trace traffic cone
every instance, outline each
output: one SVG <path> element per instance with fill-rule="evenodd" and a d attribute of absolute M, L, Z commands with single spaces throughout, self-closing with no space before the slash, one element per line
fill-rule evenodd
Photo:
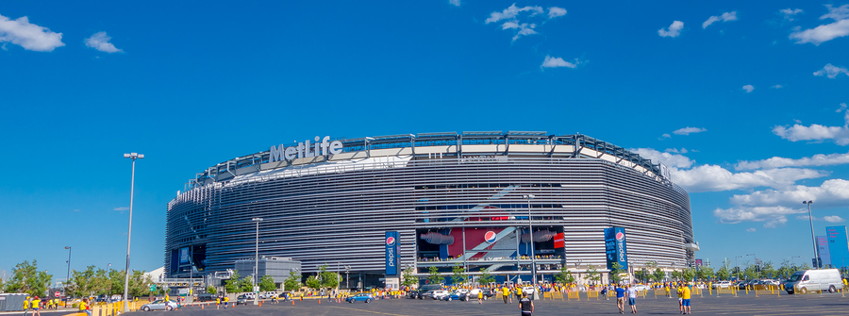
<path fill-rule="evenodd" d="M 317 300 L 319 305 L 321 304 L 321 299 L 320 298 Z"/>
<path fill-rule="evenodd" d="M 291 300 L 291 305 L 295 306 L 295 300 Z"/>

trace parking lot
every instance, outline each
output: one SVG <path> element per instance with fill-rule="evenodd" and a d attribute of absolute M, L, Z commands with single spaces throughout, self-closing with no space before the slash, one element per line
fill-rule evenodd
<path fill-rule="evenodd" d="M 315 300 L 296 301 L 294 305 L 290 303 L 266 304 L 262 307 L 246 306 L 224 310 L 215 310 L 214 306 L 202 310 L 196 306 L 187 307 L 179 311 L 169 312 L 190 315 L 393 315 L 397 316 L 418 315 L 519 315 L 516 304 L 505 304 L 501 301 L 489 300 L 480 305 L 475 301 L 470 302 L 399 299 L 378 300 L 369 304 L 361 303 L 352 304 L 342 303 L 329 303 L 325 301 L 320 304 Z M 846 315 L 849 310 L 849 298 L 839 294 L 763 296 L 755 297 L 754 295 L 693 297 L 693 313 L 705 315 Z M 555 300 L 537 301 L 535 315 L 619 315 L 614 300 L 593 300 L 565 301 Z M 647 298 L 638 300 L 639 314 L 656 315 L 679 315 L 676 298 Z M 132 315 L 162 315 L 167 312 L 137 312 Z"/>

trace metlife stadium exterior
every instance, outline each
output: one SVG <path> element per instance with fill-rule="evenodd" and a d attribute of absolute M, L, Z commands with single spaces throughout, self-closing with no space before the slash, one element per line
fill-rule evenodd
<path fill-rule="evenodd" d="M 424 277 L 433 265 L 446 277 L 454 266 L 463 265 L 472 277 L 486 271 L 500 280 L 530 279 L 531 252 L 533 248 L 540 278 L 550 278 L 564 266 L 579 274 L 593 268 L 603 272 L 615 260 L 634 271 L 651 263 L 666 269 L 679 269 L 692 264 L 695 251 L 688 194 L 671 182 L 663 167 L 618 146 L 582 135 L 550 135 L 544 132 L 465 132 L 398 135 L 329 141 L 329 137 L 317 138 L 288 146 L 272 146 L 270 150 L 225 161 L 198 174 L 177 197 L 168 204 L 165 266 L 168 277 L 185 277 L 232 269 L 236 260 L 254 258 L 256 225 L 252 218 L 263 218 L 259 228 L 259 256 L 291 257 L 302 262 L 303 274 L 315 273 L 321 265 L 350 276 L 351 287 L 395 285 L 402 270 L 411 269 Z M 528 234 L 529 223 L 534 234 Z"/>

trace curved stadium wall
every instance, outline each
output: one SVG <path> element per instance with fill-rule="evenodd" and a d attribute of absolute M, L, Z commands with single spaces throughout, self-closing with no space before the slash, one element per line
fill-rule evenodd
<path fill-rule="evenodd" d="M 453 266 L 462 264 L 474 275 L 486 270 L 502 279 L 529 274 L 529 241 L 533 237 L 539 273 L 549 277 L 564 266 L 579 272 L 594 267 L 603 271 L 606 266 L 604 228 L 623 227 L 627 233 L 627 255 L 631 269 L 653 263 L 665 269 L 692 265 L 694 245 L 688 194 L 670 182 L 664 168 L 620 147 L 582 135 L 548 135 L 543 132 L 465 132 L 371 137 L 341 140 L 342 148 L 337 154 L 274 162 L 270 150 L 233 159 L 204 170 L 187 184 L 187 188 L 168 204 L 166 238 L 166 271 L 170 277 L 185 277 L 191 272 L 205 274 L 232 268 L 236 260 L 253 258 L 256 229 L 253 217 L 263 217 L 259 230 L 259 255 L 289 257 L 303 262 L 303 274 L 315 273 L 320 265 L 354 274 L 367 285 L 378 284 L 385 271 L 385 231 L 399 232 L 400 267 L 414 269 L 423 277 L 433 265 L 447 276 Z M 558 233 L 564 238 L 562 248 L 552 244 Z M 529 212 L 535 233 L 528 234 Z"/>

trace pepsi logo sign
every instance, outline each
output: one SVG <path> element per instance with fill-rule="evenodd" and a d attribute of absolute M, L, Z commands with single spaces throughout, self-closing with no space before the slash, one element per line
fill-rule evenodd
<path fill-rule="evenodd" d="M 484 236 L 485 241 L 489 243 L 492 243 L 496 241 L 496 237 L 497 237 L 496 233 L 493 231 L 487 231 Z"/>
<path fill-rule="evenodd" d="M 615 236 L 615 239 L 618 240 L 623 240 L 624 238 L 624 233 L 621 232 L 617 232 Z"/>
<path fill-rule="evenodd" d="M 395 238 L 393 237 L 390 237 L 386 238 L 386 244 L 390 246 L 394 244 L 395 242 Z"/>

